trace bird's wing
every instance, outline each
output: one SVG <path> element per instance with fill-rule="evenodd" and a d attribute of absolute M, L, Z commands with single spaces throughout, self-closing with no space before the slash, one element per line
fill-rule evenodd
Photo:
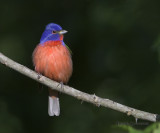
<path fill-rule="evenodd" d="M 71 55 L 73 54 L 70 48 L 65 44 L 65 45 L 69 51 Z"/>

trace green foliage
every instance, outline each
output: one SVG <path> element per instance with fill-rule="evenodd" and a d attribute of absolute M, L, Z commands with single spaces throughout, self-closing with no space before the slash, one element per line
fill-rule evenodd
<path fill-rule="evenodd" d="M 132 126 L 124 125 L 123 125 L 117 126 L 124 131 L 127 131 L 127 133 L 160 133 L 160 123 L 155 123 L 151 125 L 150 125 L 143 130 L 133 128 Z"/>

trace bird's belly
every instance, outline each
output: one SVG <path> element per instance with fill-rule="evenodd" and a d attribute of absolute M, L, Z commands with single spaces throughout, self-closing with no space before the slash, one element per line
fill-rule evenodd
<path fill-rule="evenodd" d="M 37 46 L 33 54 L 33 61 L 35 66 L 35 70 L 40 73 L 47 77 L 59 82 L 67 83 L 72 73 L 72 63 L 71 56 L 68 50 L 65 46 L 61 45 L 56 45 L 58 46 Z"/>

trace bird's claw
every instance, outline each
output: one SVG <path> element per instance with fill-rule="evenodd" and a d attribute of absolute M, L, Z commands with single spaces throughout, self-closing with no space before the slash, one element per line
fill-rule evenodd
<path fill-rule="evenodd" d="M 38 73 L 37 77 L 39 80 L 42 76 L 40 73 Z"/>
<path fill-rule="evenodd" d="M 60 85 L 61 87 L 60 86 L 61 91 L 64 91 L 64 87 L 63 84 L 64 86 L 63 82 L 61 82 L 57 85 L 57 89 Z"/>

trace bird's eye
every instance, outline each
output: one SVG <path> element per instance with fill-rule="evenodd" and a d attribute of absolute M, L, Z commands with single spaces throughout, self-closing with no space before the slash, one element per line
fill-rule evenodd
<path fill-rule="evenodd" d="M 57 32 L 54 30 L 51 32 L 54 34 Z"/>

